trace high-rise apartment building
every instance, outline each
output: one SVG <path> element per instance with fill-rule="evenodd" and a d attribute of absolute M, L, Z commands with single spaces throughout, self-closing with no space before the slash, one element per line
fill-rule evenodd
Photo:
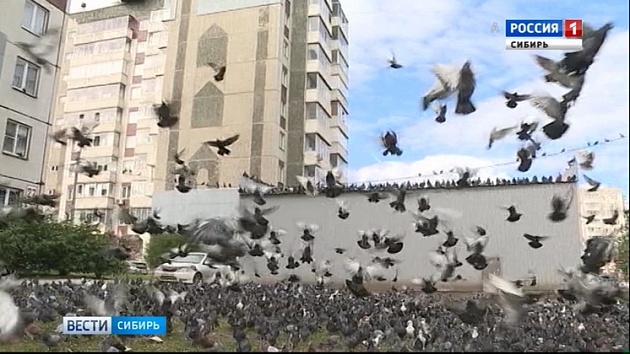
<path fill-rule="evenodd" d="M 339 3 L 328 0 L 198 0 L 194 2 L 179 1 L 176 20 L 167 24 L 169 33 L 167 71 L 164 81 L 164 97 L 178 107 L 180 119 L 178 126 L 160 133 L 155 181 L 167 181 L 155 190 L 173 189 L 173 180 L 170 174 L 174 167 L 173 154 L 186 148 L 184 156 L 198 172 L 197 183 L 210 185 L 227 183 L 235 184 L 242 173 L 247 172 L 270 184 L 296 184 L 295 175 L 307 175 L 323 181 L 326 170 L 335 167 L 345 170 L 347 163 L 347 138 L 348 22 Z M 225 138 L 240 133 L 240 140 L 233 145 L 229 156 L 222 157 L 202 142 L 218 138 Z M 208 63 L 227 66 L 225 81 L 216 82 L 213 77 L 215 73 Z"/>
<path fill-rule="evenodd" d="M 159 128 L 153 115 L 152 105 L 161 102 L 168 38 L 165 24 L 175 18 L 174 1 L 152 1 L 142 6 L 114 6 L 73 14 L 66 27 L 63 55 L 62 76 L 58 83 L 58 95 L 54 110 L 54 130 L 76 126 L 96 127 L 92 130 L 93 145 L 80 150 L 76 145 L 50 144 L 47 162 L 46 188 L 50 193 L 57 192 L 62 194 L 63 201 L 60 206 L 60 216 L 73 217 L 76 221 L 94 218 L 95 209 L 104 215 L 101 220 L 106 228 L 122 236 L 128 232 L 128 226 L 119 224 L 116 211 L 121 207 L 129 208 L 134 215 L 144 219 L 150 212 L 154 180 L 153 168 L 156 164 Z M 91 178 L 74 172 L 73 166 L 77 158 L 96 163 L 101 174 Z"/>
<path fill-rule="evenodd" d="M 42 186 L 44 161 L 48 141 L 47 137 L 51 120 L 51 108 L 55 95 L 55 78 L 58 72 L 59 50 L 65 17 L 66 0 L 13 0 L 2 2 L 0 16 L 0 134 L 2 134 L 2 150 L 0 154 L 0 206 L 6 205 L 24 194 L 39 193 Z M 41 56 L 45 63 L 21 48 L 18 43 L 36 44 L 34 51 L 41 52 L 44 47 L 50 48 L 47 54 Z"/>
<path fill-rule="evenodd" d="M 595 236 L 604 236 L 613 234 L 621 230 L 626 221 L 625 206 L 621 189 L 612 187 L 601 187 L 596 191 L 588 193 L 587 189 L 581 188 L 579 197 L 582 216 L 596 215 L 595 220 L 587 225 L 583 220 L 583 236 L 585 240 Z M 619 212 L 619 216 L 616 225 L 608 225 L 603 223 L 601 219 L 611 217 L 615 210 Z"/>

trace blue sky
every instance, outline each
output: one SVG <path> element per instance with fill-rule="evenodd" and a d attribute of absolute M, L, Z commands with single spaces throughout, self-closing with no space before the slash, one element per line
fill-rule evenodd
<path fill-rule="evenodd" d="M 585 87 L 578 102 L 569 112 L 567 118 L 572 127 L 561 140 L 543 143 L 543 150 L 551 153 L 566 148 L 577 148 L 591 141 L 618 137 L 620 132 L 629 137 L 628 92 L 629 60 L 627 2 L 592 2 L 527 0 L 523 1 L 409 1 L 387 2 L 379 0 L 341 0 L 350 23 L 350 163 L 349 180 L 357 181 L 403 180 L 408 177 L 456 166 L 478 167 L 514 160 L 519 145 L 513 138 L 500 141 L 490 150 L 485 149 L 491 128 L 518 124 L 522 119 L 546 121 L 543 114 L 526 103 L 512 110 L 508 109 L 499 93 L 502 89 L 524 93 L 534 90 L 560 96 L 567 90 L 542 81 L 543 72 L 532 59 L 533 51 L 505 51 L 504 20 L 509 19 L 556 19 L 577 18 L 596 27 L 610 21 L 615 25 L 602 49 L 598 58 L 587 74 Z M 477 76 L 477 88 L 473 99 L 478 111 L 468 116 L 459 116 L 451 113 L 455 101 L 449 101 L 448 122 L 442 125 L 434 123 L 434 111 L 420 112 L 419 100 L 435 81 L 430 69 L 436 63 L 459 65 L 470 59 Z M 622 188 L 624 195 L 628 197 L 628 139 L 591 150 L 596 156 L 594 170 L 585 173 L 605 184 Z M 566 154 L 536 161 L 529 173 L 518 173 L 513 166 L 480 169 L 479 176 L 514 176 L 553 175 L 563 171 L 572 154 Z M 387 128 L 398 131 L 404 154 L 398 158 L 384 158 L 379 152 L 378 135 Z M 386 62 L 391 49 L 405 68 L 399 70 L 388 69 Z M 545 51 L 537 53 L 558 60 L 561 56 L 561 51 Z M 494 21 L 500 25 L 501 34 L 493 34 L 490 30 Z"/>

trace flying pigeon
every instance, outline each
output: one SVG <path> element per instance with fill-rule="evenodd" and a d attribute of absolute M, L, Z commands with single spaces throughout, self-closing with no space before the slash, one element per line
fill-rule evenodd
<path fill-rule="evenodd" d="M 516 92 L 512 93 L 506 91 L 502 91 L 503 95 L 506 100 L 507 98 L 506 106 L 512 109 L 517 107 L 518 103 L 526 100 L 530 99 L 530 95 L 524 94 L 526 95 L 520 95 Z"/>
<path fill-rule="evenodd" d="M 236 133 L 236 135 L 230 137 L 226 139 L 217 139 L 209 141 L 203 142 L 206 144 L 213 147 L 218 148 L 218 155 L 222 156 L 226 156 L 230 155 L 231 151 L 228 147 L 235 143 L 239 139 L 240 135 Z"/>
<path fill-rule="evenodd" d="M 471 98 L 474 92 L 476 84 L 474 74 L 471 68 L 471 63 L 467 61 L 463 66 L 460 71 L 459 75 L 459 79 L 457 87 L 458 92 L 456 109 L 455 112 L 457 114 L 467 115 L 472 113 L 476 111 L 475 107 L 471 101 Z"/>

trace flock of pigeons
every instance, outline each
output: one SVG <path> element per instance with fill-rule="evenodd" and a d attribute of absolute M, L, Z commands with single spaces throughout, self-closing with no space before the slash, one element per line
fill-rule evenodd
<path fill-rule="evenodd" d="M 185 257 L 193 244 L 209 256 L 217 273 L 204 283 L 191 286 L 118 282 L 114 284 L 72 283 L 39 284 L 7 277 L 0 282 L 0 341 L 19 340 L 23 334 L 39 337 L 46 346 L 51 347 L 72 338 L 36 330 L 36 323 L 58 321 L 60 316 L 71 314 L 85 315 L 152 314 L 167 316 L 171 324 L 175 318 L 184 324 L 184 336 L 197 346 L 221 350 L 223 343 L 212 342 L 209 337 L 224 321 L 231 327 L 237 351 L 252 351 L 252 346 L 246 330 L 254 330 L 265 351 L 282 351 L 276 347 L 279 337 L 287 338 L 283 350 L 290 350 L 300 343 L 310 342 L 309 349 L 321 351 L 356 349 L 376 350 L 385 346 L 392 350 L 442 351 L 475 350 L 561 350 L 618 349 L 627 344 L 628 289 L 614 279 L 601 275 L 601 268 L 613 259 L 614 241 L 610 236 L 589 239 L 579 269 L 563 270 L 568 287 L 558 292 L 559 298 L 539 304 L 537 297 L 524 292 L 524 286 L 536 286 L 535 274 L 526 280 L 506 280 L 491 274 L 487 282 L 497 290 L 499 309 L 488 298 L 476 296 L 462 303 L 443 300 L 437 286 L 441 282 L 457 280 L 456 269 L 463 266 L 453 248 L 460 241 L 451 227 L 461 212 L 432 207 L 429 199 L 421 196 L 414 211 L 407 211 L 406 196 L 409 184 L 393 185 L 387 188 L 366 192 L 367 203 L 378 203 L 386 198 L 394 212 L 409 212 L 414 221 L 415 232 L 427 237 L 443 234 L 446 240 L 429 256 L 436 271 L 433 277 L 413 281 L 425 295 L 418 296 L 407 290 L 373 294 L 364 286 L 369 282 L 386 280 L 383 273 L 400 262 L 392 257 L 404 248 L 404 235 L 391 235 L 385 230 L 359 231 L 358 249 L 383 253 L 366 264 L 349 257 L 344 262 L 347 292 L 328 288 L 327 281 L 331 276 L 331 260 L 313 260 L 313 246 L 318 226 L 304 222 L 298 224 L 302 246 L 299 253 L 284 254 L 280 246 L 287 237 L 285 231 L 273 228 L 266 217 L 281 206 L 266 207 L 264 195 L 275 189 L 245 174 L 240 179 L 240 189 L 251 196 L 255 205 L 251 210 L 243 204 L 236 217 L 200 219 L 185 225 L 163 225 L 157 211 L 144 220 L 139 220 L 123 207 L 119 218 L 137 233 L 148 233 L 158 236 L 166 232 L 176 232 L 187 236 L 188 242 L 170 251 L 164 258 Z M 560 139 L 569 128 L 565 118 L 568 110 L 578 99 L 587 72 L 612 25 L 608 24 L 597 30 L 584 27 L 584 50 L 566 55 L 559 63 L 537 55 L 536 60 L 547 73 L 545 79 L 570 89 L 561 101 L 549 96 L 505 92 L 508 108 L 526 100 L 553 119 L 541 128 L 548 139 Z M 469 61 L 459 69 L 437 64 L 432 71 L 438 79 L 422 101 L 424 111 L 435 101 L 444 101 L 457 92 L 456 114 L 467 115 L 477 110 L 471 100 L 477 83 Z M 323 187 L 310 177 L 296 176 L 300 191 L 312 197 L 321 194 L 337 200 L 337 217 L 342 220 L 349 218 L 350 210 L 340 197 L 346 190 L 336 170 L 327 173 Z M 261 277 L 251 258 L 264 258 L 270 275 L 279 275 L 280 259 L 286 259 L 285 268 L 291 270 L 306 264 L 310 265 L 317 285 L 309 285 L 294 274 L 272 286 L 251 284 L 253 277 Z M 541 147 L 535 135 L 538 123 L 521 123 L 515 137 L 527 144 L 517 152 L 520 161 L 519 171 L 527 172 Z M 484 270 L 488 264 L 483 252 L 490 238 L 482 226 L 472 226 L 473 238 L 464 237 L 469 254 L 464 260 L 475 269 Z M 89 137 L 95 126 L 62 129 L 51 135 L 57 143 L 89 148 L 94 140 Z M 174 156 L 176 188 L 180 193 L 188 193 L 195 184 L 196 171 L 183 160 L 182 151 Z M 19 219 L 40 213 L 32 204 L 56 206 L 58 196 L 36 196 L 34 200 L 5 212 Z M 170 128 L 178 125 L 177 108 L 165 101 L 154 108 L 159 128 Z M 573 199 L 570 195 L 552 197 L 548 219 L 553 222 L 564 222 Z M 402 156 L 396 132 L 388 131 L 382 135 L 383 155 Z M 223 157 L 230 155 L 230 146 L 238 142 L 239 135 L 205 142 Z M 99 347 L 106 352 L 126 351 L 133 340 L 107 337 Z M 455 169 L 460 178 L 448 183 L 455 188 L 471 187 L 476 170 Z M 95 163 L 77 158 L 76 171 L 92 178 L 100 173 Z M 492 129 L 488 146 L 512 133 L 519 127 Z M 570 161 L 584 170 L 592 169 L 594 155 L 586 152 L 581 158 Z M 524 234 L 529 246 L 535 249 L 542 247 L 543 236 Z M 506 222 L 518 222 L 521 215 L 515 206 L 508 206 Z M 217 82 L 224 79 L 226 67 L 210 63 Z M 447 105 L 442 102 L 436 109 L 438 123 L 446 121 Z M 122 247 L 113 247 L 110 254 L 121 259 L 130 257 Z M 322 330 L 329 336 L 315 347 L 311 338 Z M 596 337 L 612 325 L 617 327 L 600 340 Z M 389 66 L 395 69 L 403 68 L 393 56 Z M 601 183 L 585 177 L 595 191 Z M 616 224 L 619 212 L 603 222 Z M 334 253 L 342 255 L 349 251 L 337 247 Z M 592 341 L 584 340 L 584 333 L 591 333 Z M 588 224 L 596 216 L 586 216 Z M 390 282 L 398 283 L 397 275 Z"/>

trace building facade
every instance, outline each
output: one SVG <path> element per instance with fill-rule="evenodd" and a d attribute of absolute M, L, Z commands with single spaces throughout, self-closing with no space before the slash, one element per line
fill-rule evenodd
<path fill-rule="evenodd" d="M 174 2 L 163 0 L 135 6 L 122 5 L 75 13 L 68 22 L 63 53 L 62 77 L 58 82 L 58 97 L 54 109 L 54 130 L 76 126 L 94 127 L 90 136 L 94 139 L 92 146 L 81 149 L 73 145 L 50 144 L 47 162 L 46 188 L 49 193 L 61 193 L 64 201 L 59 207 L 60 217 L 73 217 L 75 221 L 91 220 L 96 209 L 105 216 L 101 219 L 104 227 L 121 235 L 127 234 L 129 226 L 120 224 L 117 216 L 119 208 L 128 208 L 137 217 L 144 218 L 150 213 L 151 197 L 155 181 L 153 168 L 156 164 L 159 128 L 153 115 L 153 105 L 161 102 L 168 38 L 166 23 L 175 17 Z M 74 163 L 78 157 L 97 164 L 100 174 L 91 178 L 74 172 Z"/>
<path fill-rule="evenodd" d="M 346 168 L 347 162 L 347 30 L 348 24 L 340 4 L 325 0 L 247 0 L 241 1 L 199 0 L 194 2 L 178 1 L 178 18 L 169 24 L 169 37 L 167 66 L 174 69 L 165 74 L 164 97 L 179 109 L 180 123 L 170 130 L 160 132 L 155 180 L 164 182 L 156 191 L 173 189 L 174 153 L 185 149 L 184 159 L 198 170 L 197 183 L 209 185 L 235 184 L 244 171 L 272 185 L 296 184 L 295 175 L 305 175 L 323 179 L 325 171 L 333 167 Z M 219 138 L 225 138 L 240 133 L 240 140 L 233 145 L 229 157 L 220 157 L 203 142 Z M 217 82 L 213 79 L 214 71 L 207 63 L 227 66 L 225 81 Z"/>
<path fill-rule="evenodd" d="M 596 215 L 595 220 L 587 225 L 585 220 L 582 223 L 582 234 L 584 241 L 595 236 L 605 236 L 615 234 L 621 230 L 626 221 L 625 206 L 621 189 L 613 187 L 600 187 L 596 192 L 588 192 L 586 188 L 579 188 L 580 211 L 582 216 L 586 217 L 590 215 Z M 601 218 L 610 218 L 616 209 L 619 213 L 619 217 L 616 225 L 607 225 L 602 222 Z"/>
<path fill-rule="evenodd" d="M 408 190 L 406 205 L 409 211 L 417 208 L 416 199 L 421 196 L 427 197 L 434 208 L 424 213 L 430 218 L 441 208 L 451 210 L 448 215 L 457 216 L 450 225 L 459 241 L 455 247 L 460 260 L 466 264 L 456 271 L 464 280 L 438 284 L 442 290 L 479 290 L 490 272 L 510 280 L 527 279 L 529 272 L 535 272 L 540 290 L 557 288 L 564 282 L 558 270 L 560 266 L 571 267 L 579 264 L 584 245 L 580 236 L 581 222 L 577 202 L 571 205 L 567 219 L 562 222 L 550 222 L 547 217 L 551 210 L 539 206 L 548 204 L 552 195 L 565 195 L 570 192 L 577 193 L 577 183 L 520 183 L 512 185 L 493 185 L 462 189 L 437 188 Z M 287 255 L 293 254 L 299 257 L 303 244 L 297 223 L 316 224 L 320 228 L 314 233 L 313 258 L 316 263 L 328 259 L 332 264 L 332 282 L 342 282 L 348 276 L 343 267 L 345 257 L 355 257 L 360 261 L 368 263 L 376 256 L 390 256 L 400 261 L 399 265 L 391 268 L 384 277 L 392 279 L 397 273 L 399 284 L 409 283 L 414 278 L 428 278 L 437 271 L 430 263 L 429 252 L 436 250 L 447 238 L 443 233 L 429 237 L 414 232 L 413 219 L 409 213 L 393 212 L 387 199 L 377 203 L 369 203 L 366 192 L 348 192 L 339 196 L 349 205 L 350 215 L 345 221 L 338 218 L 336 200 L 322 196 L 312 197 L 302 194 L 266 195 L 267 206 L 281 206 L 277 211 L 267 216 L 273 228 L 286 230 L 280 246 L 285 257 L 281 262 L 279 280 L 293 272 L 305 281 L 315 281 L 309 264 L 304 264 L 292 272 L 284 268 Z M 239 197 L 236 189 L 200 190 L 185 194 L 170 191 L 155 193 L 152 206 L 161 211 L 161 221 L 167 224 L 188 223 L 197 218 L 234 216 L 241 203 L 251 208 L 255 205 L 247 195 Z M 360 230 L 373 230 L 388 229 L 390 236 L 404 236 L 404 246 L 400 254 L 390 255 L 373 250 L 362 250 L 357 245 Z M 475 271 L 465 260 L 469 253 L 466 248 L 465 237 L 473 238 L 476 225 L 484 228 L 489 236 L 489 241 L 484 253 L 490 262 L 484 271 Z M 538 250 L 529 247 L 523 233 L 550 236 Z M 523 215 L 520 221 L 513 223 L 505 221 L 508 214 L 503 206 L 516 205 Z M 257 258 L 255 266 L 263 279 L 270 276 L 263 258 Z M 343 255 L 337 254 L 335 248 L 347 249 Z M 252 267 L 247 261 L 245 267 Z M 479 205 L 489 206 L 482 209 Z"/>
<path fill-rule="evenodd" d="M 2 136 L 2 150 L 0 156 L 0 206 L 7 205 L 22 195 L 40 193 L 42 185 L 46 151 L 48 145 L 48 135 L 52 119 L 51 108 L 55 99 L 55 83 L 59 70 L 60 57 L 59 52 L 64 28 L 66 0 L 14 0 L 3 2 L 0 17 L 0 132 Z M 35 44 L 34 52 L 48 52 L 38 55 L 49 63 L 44 64 L 34 56 L 19 47 L 19 43 Z"/>

